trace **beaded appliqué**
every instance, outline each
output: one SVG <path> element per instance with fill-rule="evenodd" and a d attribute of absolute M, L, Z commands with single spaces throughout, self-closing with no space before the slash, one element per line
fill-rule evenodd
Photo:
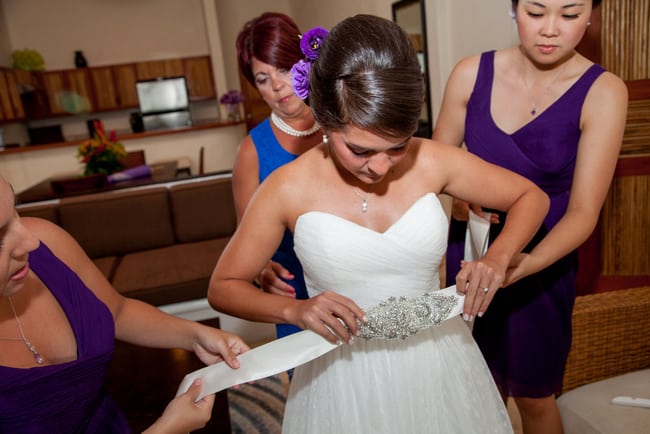
<path fill-rule="evenodd" d="M 430 291 L 416 297 L 391 297 L 366 311 L 367 321 L 364 325 L 359 322 L 361 338 L 368 339 L 380 338 L 387 339 L 405 339 L 423 329 L 434 325 L 438 325 L 444 321 L 459 301 L 456 297 L 449 295 L 440 295 Z"/>

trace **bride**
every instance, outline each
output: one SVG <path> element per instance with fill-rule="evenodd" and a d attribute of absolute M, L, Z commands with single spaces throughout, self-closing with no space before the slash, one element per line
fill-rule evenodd
<path fill-rule="evenodd" d="M 358 15 L 340 22 L 329 34 L 322 29 L 302 35 L 312 53 L 302 64 L 303 79 L 309 73 L 309 101 L 316 119 L 326 132 L 323 143 L 272 174 L 260 187 L 249 204 L 238 229 L 215 267 L 208 293 L 210 303 L 216 310 L 254 321 L 292 324 L 315 332 L 331 342 L 343 342 L 336 349 L 296 369 L 290 388 L 283 426 L 283 433 L 511 433 L 507 412 L 480 353 L 460 315 L 399 340 L 385 334 L 368 339 L 357 336 L 369 310 L 391 297 L 414 297 L 439 288 L 438 269 L 446 248 L 447 218 L 437 196 L 444 193 L 509 213 L 505 229 L 480 260 L 463 264 L 455 283 L 464 296 L 463 317 L 470 321 L 484 313 L 496 292 L 506 283 L 509 260 L 532 238 L 548 208 L 548 198 L 536 186 L 518 175 L 489 164 L 456 147 L 414 137 L 423 99 L 423 83 L 415 51 L 407 35 L 393 22 L 369 15 Z M 271 257 L 287 228 L 295 235 L 295 250 L 303 266 L 310 298 L 304 301 L 261 292 L 251 283 Z M 392 311 L 379 320 L 390 327 Z M 293 84 L 301 86 L 300 77 Z"/>

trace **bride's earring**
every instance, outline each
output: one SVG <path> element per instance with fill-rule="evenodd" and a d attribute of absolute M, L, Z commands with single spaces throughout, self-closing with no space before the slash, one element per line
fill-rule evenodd
<path fill-rule="evenodd" d="M 324 144 L 328 144 L 329 142 L 329 138 L 328 138 L 327 134 L 323 134 L 322 140 Z"/>

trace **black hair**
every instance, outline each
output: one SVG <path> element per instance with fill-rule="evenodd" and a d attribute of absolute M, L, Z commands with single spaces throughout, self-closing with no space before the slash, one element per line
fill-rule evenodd
<path fill-rule="evenodd" d="M 592 0 L 592 8 L 595 8 L 600 5 L 602 1 L 600 0 Z M 517 6 L 519 2 L 518 0 L 512 0 L 512 6 L 514 10 Z"/>

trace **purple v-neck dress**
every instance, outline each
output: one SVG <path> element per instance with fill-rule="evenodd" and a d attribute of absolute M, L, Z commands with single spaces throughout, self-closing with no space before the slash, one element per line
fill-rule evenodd
<path fill-rule="evenodd" d="M 507 395 L 523 397 L 543 397 L 560 392 L 564 369 L 571 342 L 571 314 L 575 297 L 577 254 L 573 252 L 542 271 L 498 291 L 485 315 L 474 322 L 473 334 L 483 353 L 497 383 Z M 583 102 L 591 86 L 604 70 L 600 65 L 593 65 L 552 105 L 514 133 L 508 134 L 499 129 L 492 118 L 490 108 L 494 70 L 494 51 L 482 53 L 476 82 L 467 107 L 465 134 L 465 142 L 469 151 L 490 162 L 509 169 L 530 179 L 549 195 L 551 202 L 550 209 L 539 231 L 526 249 L 530 251 L 558 222 L 567 209 L 581 131 L 580 118 Z M 447 257 L 447 284 L 453 284 L 463 256 L 466 223 L 452 219 Z M 490 240 L 502 230 L 502 225 L 491 225 Z M 501 224 L 507 216 L 500 215 Z"/>
<path fill-rule="evenodd" d="M 60 364 L 23 369 L 0 366 L 0 433 L 130 433 L 125 417 L 103 387 L 105 375 L 109 365 L 114 347 L 114 322 L 109 310 L 83 283 L 76 274 L 55 256 L 42 242 L 29 256 L 30 267 L 44 283 L 59 302 L 69 321 L 75 336 L 77 345 L 77 360 Z"/>

